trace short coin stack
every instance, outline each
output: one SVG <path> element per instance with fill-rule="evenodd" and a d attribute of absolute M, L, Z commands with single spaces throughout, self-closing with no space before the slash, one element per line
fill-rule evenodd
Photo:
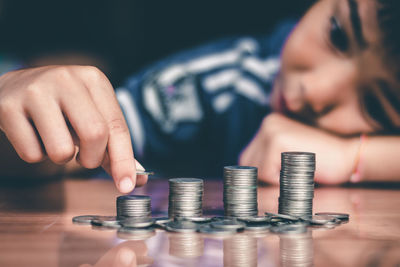
<path fill-rule="evenodd" d="M 258 212 L 257 193 L 257 167 L 241 166 L 226 166 L 224 169 L 224 185 L 223 198 L 225 215 L 229 217 L 244 217 L 257 216 Z"/>
<path fill-rule="evenodd" d="M 151 217 L 151 199 L 149 196 L 139 195 L 126 195 L 122 196 L 119 196 L 116 201 L 117 217 L 119 219 L 134 217 L 137 218 L 147 218 Z"/>
<path fill-rule="evenodd" d="M 202 179 L 192 178 L 174 178 L 169 180 L 169 202 L 168 213 L 170 218 L 179 218 L 202 217 L 202 205 L 204 186 Z"/>
<path fill-rule="evenodd" d="M 279 207 L 279 214 L 283 214 L 305 218 L 309 218 L 312 216 L 312 212 L 314 192 L 315 153 L 306 152 L 285 152 L 281 154 L 280 188 Z"/>

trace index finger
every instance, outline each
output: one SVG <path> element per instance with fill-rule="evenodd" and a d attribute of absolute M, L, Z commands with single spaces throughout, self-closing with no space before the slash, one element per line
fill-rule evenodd
<path fill-rule="evenodd" d="M 95 68 L 93 68 L 87 73 L 85 73 L 86 84 L 89 91 L 95 104 L 99 110 L 107 124 L 109 133 L 108 137 L 107 150 L 111 170 L 111 174 L 119 191 L 123 193 L 129 193 L 134 189 L 136 182 L 136 172 L 135 161 L 132 146 L 130 132 L 116 97 L 113 87 L 105 75 Z"/>

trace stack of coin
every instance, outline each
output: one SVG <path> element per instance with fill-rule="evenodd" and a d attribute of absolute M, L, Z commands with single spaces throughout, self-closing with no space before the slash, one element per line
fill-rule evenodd
<path fill-rule="evenodd" d="M 204 187 L 202 179 L 192 178 L 174 178 L 169 180 L 169 202 L 168 213 L 170 218 L 179 218 L 202 217 L 202 210 L 203 188 Z"/>
<path fill-rule="evenodd" d="M 121 219 L 129 217 L 136 217 L 147 218 L 151 217 L 151 200 L 149 196 L 139 195 L 126 195 L 117 197 L 116 205 L 117 207 L 117 219 Z"/>
<path fill-rule="evenodd" d="M 312 211 L 314 192 L 315 153 L 305 152 L 285 152 L 281 154 L 280 188 L 279 207 L 279 213 L 304 218 L 310 218 L 312 215 Z"/>
<path fill-rule="evenodd" d="M 241 166 L 226 166 L 224 169 L 224 185 L 223 198 L 225 215 L 229 217 L 244 217 L 257 216 L 258 212 L 257 193 L 257 167 Z"/>

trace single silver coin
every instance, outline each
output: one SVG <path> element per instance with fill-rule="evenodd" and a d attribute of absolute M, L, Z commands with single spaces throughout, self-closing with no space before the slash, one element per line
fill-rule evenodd
<path fill-rule="evenodd" d="M 337 224 L 341 221 L 333 216 L 327 215 L 314 215 L 314 217 L 313 215 L 309 221 L 312 224 L 320 225 L 333 224 Z"/>
<path fill-rule="evenodd" d="M 116 216 L 100 216 L 96 219 L 92 220 L 91 224 L 96 226 L 100 226 L 112 228 L 117 228 L 121 227 L 120 223 Z"/>
<path fill-rule="evenodd" d="M 154 175 L 154 172 L 152 171 L 136 171 L 136 174 L 139 175 Z"/>
<path fill-rule="evenodd" d="M 334 217 L 340 220 L 344 220 L 345 221 L 349 220 L 349 214 L 344 213 L 330 212 L 317 212 L 319 213 L 315 213 L 315 215 L 326 215 Z"/>
<path fill-rule="evenodd" d="M 250 217 L 242 217 L 236 218 L 240 221 L 242 221 L 246 223 L 251 223 L 264 222 L 268 222 L 269 220 L 269 218 L 265 216 L 254 216 Z"/>
<path fill-rule="evenodd" d="M 156 224 L 165 224 L 170 222 L 174 219 L 172 219 L 168 217 L 154 217 L 156 218 L 152 218 L 154 219 Z"/>
<path fill-rule="evenodd" d="M 298 221 L 301 219 L 298 217 L 285 214 L 279 214 L 275 213 L 265 212 L 265 215 L 269 217 L 273 217 L 286 220 L 294 221 Z"/>
<path fill-rule="evenodd" d="M 131 217 L 133 218 L 126 218 L 120 221 L 120 224 L 125 227 L 130 227 L 139 228 L 148 227 L 154 224 L 155 220 L 151 218 L 137 218 Z"/>
<path fill-rule="evenodd" d="M 208 223 L 212 221 L 212 218 L 208 217 L 185 217 L 181 218 L 177 217 L 174 219 L 179 220 L 185 220 L 197 223 Z"/>
<path fill-rule="evenodd" d="M 81 224 L 91 224 L 92 220 L 97 219 L 98 219 L 99 215 L 82 215 L 80 216 L 76 216 L 72 218 L 72 220 L 74 223 Z"/>
<path fill-rule="evenodd" d="M 214 221 L 210 223 L 210 226 L 214 228 L 226 229 L 230 229 L 243 230 L 246 225 L 245 223 L 237 221 L 237 220 L 230 219 L 226 219 L 224 220 Z"/>
<path fill-rule="evenodd" d="M 198 229 L 198 227 L 196 223 L 188 221 L 173 221 L 166 224 L 165 225 L 165 229 L 170 232 L 196 232 Z"/>
<path fill-rule="evenodd" d="M 266 231 L 270 229 L 272 225 L 266 222 L 253 222 L 251 223 L 246 223 L 245 230 L 246 231 Z"/>

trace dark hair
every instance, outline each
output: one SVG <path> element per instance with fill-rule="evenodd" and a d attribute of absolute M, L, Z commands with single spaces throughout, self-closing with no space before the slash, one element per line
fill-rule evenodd
<path fill-rule="evenodd" d="M 377 0 L 377 17 L 379 28 L 381 32 L 382 36 L 382 44 L 385 51 L 385 59 L 390 65 L 390 67 L 393 67 L 397 70 L 396 77 L 400 82 L 400 34 L 399 30 L 400 26 L 400 0 Z"/>
<path fill-rule="evenodd" d="M 396 80 L 396 84 L 400 84 L 400 31 L 399 33 L 400 25 L 400 0 L 376 0 L 377 4 L 377 21 L 380 33 L 381 43 L 383 50 L 383 62 L 385 62 L 387 68 L 392 74 Z M 383 128 L 381 133 L 390 134 L 400 134 L 400 129 L 399 125 L 396 125 L 381 112 L 384 109 L 379 105 L 381 105 L 374 95 L 365 94 L 364 98 L 365 102 L 364 104 L 367 109 L 372 111 L 371 114 L 374 120 L 380 124 Z M 378 86 L 382 89 L 382 93 L 386 95 L 388 100 L 396 110 L 396 111 L 400 113 L 400 86 L 393 87 L 381 79 Z"/>

